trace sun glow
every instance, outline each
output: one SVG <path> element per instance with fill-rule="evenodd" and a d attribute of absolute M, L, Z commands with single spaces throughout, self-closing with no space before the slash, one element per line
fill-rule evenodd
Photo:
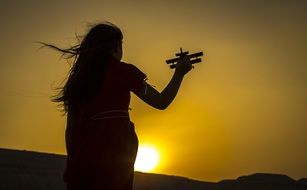
<path fill-rule="evenodd" d="M 138 150 L 138 151 L 135 164 L 134 166 L 136 171 L 147 172 L 149 172 L 153 170 L 158 165 L 159 161 L 159 156 L 158 152 L 155 148 L 148 146 L 140 146 Z"/>

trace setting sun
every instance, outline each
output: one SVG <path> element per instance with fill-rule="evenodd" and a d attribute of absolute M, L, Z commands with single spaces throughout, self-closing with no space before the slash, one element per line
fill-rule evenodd
<path fill-rule="evenodd" d="M 140 146 L 138 150 L 138 151 L 135 164 L 135 170 L 143 172 L 149 172 L 151 171 L 158 165 L 159 161 L 159 156 L 158 152 L 155 148 L 148 146 Z"/>

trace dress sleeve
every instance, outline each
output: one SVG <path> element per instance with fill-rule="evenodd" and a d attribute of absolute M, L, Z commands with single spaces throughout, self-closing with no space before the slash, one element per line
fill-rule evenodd
<path fill-rule="evenodd" d="M 145 74 L 141 71 L 135 66 L 131 64 L 127 64 L 126 82 L 127 86 L 128 86 L 129 90 L 135 93 L 137 93 L 141 91 L 145 86 L 146 74 Z"/>

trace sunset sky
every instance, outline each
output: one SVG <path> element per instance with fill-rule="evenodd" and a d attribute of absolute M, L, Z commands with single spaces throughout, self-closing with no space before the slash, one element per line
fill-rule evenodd
<path fill-rule="evenodd" d="M 170 107 L 163 111 L 151 108 L 132 94 L 131 109 L 131 117 L 136 127 L 140 145 L 145 144 L 155 147 L 160 153 L 160 162 L 154 173 L 177 175 L 207 181 L 217 181 L 258 172 L 281 173 L 297 179 L 307 176 L 307 10 L 307 1 L 299 0 L 210 0 L 198 0 L 108 1 L 40 1 L 36 0 L 18 1 L 1 0 L 0 5 L 0 51 L 0 147 L 7 148 L 66 154 L 64 136 L 66 118 L 61 115 L 56 104 L 50 101 L 50 96 L 55 94 L 54 88 L 58 87 L 65 78 L 70 65 L 55 51 L 48 49 L 38 50 L 40 46 L 34 42 L 43 41 L 65 47 L 75 43 L 75 33 L 82 35 L 86 33 L 88 23 L 96 23 L 106 20 L 116 24 L 124 32 L 124 52 L 123 61 L 134 64 L 148 76 L 148 82 L 161 92 L 173 75 L 173 71 L 166 65 L 165 60 L 173 57 L 180 47 L 192 53 L 202 51 L 206 54 L 202 63 L 195 65 L 195 69 L 186 75 L 178 95 Z"/>

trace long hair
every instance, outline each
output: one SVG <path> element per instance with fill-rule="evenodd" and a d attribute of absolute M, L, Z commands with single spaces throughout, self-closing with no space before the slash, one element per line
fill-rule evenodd
<path fill-rule="evenodd" d="M 61 90 L 57 94 L 52 97 L 51 101 L 59 103 L 63 107 L 63 111 L 66 113 L 70 110 L 74 110 L 89 99 L 97 94 L 99 87 L 104 76 L 105 69 L 111 58 L 111 53 L 122 42 L 123 36 L 120 29 L 112 23 L 107 22 L 94 25 L 85 36 L 82 40 L 77 36 L 78 43 L 68 48 L 63 49 L 51 44 L 40 42 L 45 47 L 49 47 L 62 53 L 62 56 L 68 59 L 73 59 L 73 64 L 68 74 L 68 78 L 64 86 L 56 89 Z"/>

